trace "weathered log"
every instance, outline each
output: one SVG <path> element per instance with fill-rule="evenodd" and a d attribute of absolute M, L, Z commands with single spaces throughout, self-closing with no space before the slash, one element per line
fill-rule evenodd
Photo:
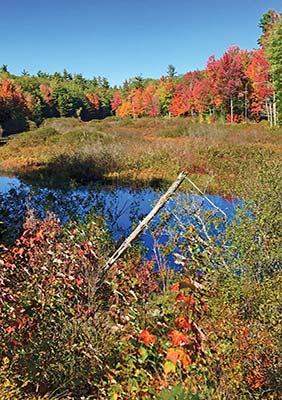
<path fill-rule="evenodd" d="M 173 194 L 178 188 L 186 177 L 186 172 L 181 172 L 173 184 L 169 188 L 165 194 L 160 198 L 154 207 L 150 212 L 139 224 L 135 229 L 125 240 L 110 258 L 107 262 L 102 268 L 100 272 L 100 277 L 98 283 L 101 283 L 109 270 L 131 244 L 142 232 L 146 228 L 150 222 L 154 217 L 161 209 Z"/>

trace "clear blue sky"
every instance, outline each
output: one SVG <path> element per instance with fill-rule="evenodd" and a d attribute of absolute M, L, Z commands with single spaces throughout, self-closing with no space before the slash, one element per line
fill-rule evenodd
<path fill-rule="evenodd" d="M 249 49 L 256 47 L 260 31 L 257 25 L 263 13 L 272 8 L 278 11 L 282 10 L 282 0 L 192 0 L 115 0 L 0 0 L 1 21 L 0 26 L 0 65 L 7 64 L 11 73 L 20 74 L 23 69 L 35 74 L 38 70 L 51 73 L 57 71 L 62 72 L 64 68 L 73 73 L 81 73 L 88 78 L 99 75 L 107 77 L 112 85 L 119 85 L 126 79 L 140 74 L 144 77 L 158 78 L 166 73 L 168 64 L 174 64 L 178 73 L 184 73 L 190 70 L 204 68 L 209 55 L 221 56 L 227 47 L 233 44 Z"/>

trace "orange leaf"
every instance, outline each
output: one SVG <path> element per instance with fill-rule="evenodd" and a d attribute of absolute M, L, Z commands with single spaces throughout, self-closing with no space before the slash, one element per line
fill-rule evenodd
<path fill-rule="evenodd" d="M 191 306 L 195 305 L 196 301 L 192 298 L 189 296 L 185 296 L 184 294 L 180 293 L 179 293 L 176 298 L 176 302 L 183 301 L 187 303 Z"/>
<path fill-rule="evenodd" d="M 122 341 L 129 341 L 131 339 L 131 335 L 127 334 L 129 335 L 126 335 L 122 337 L 121 338 Z"/>
<path fill-rule="evenodd" d="M 24 319 L 20 319 L 18 322 L 18 329 L 21 329 L 24 325 L 25 322 Z"/>
<path fill-rule="evenodd" d="M 169 350 L 168 348 L 166 359 L 170 361 L 175 365 L 176 365 L 178 361 L 181 362 L 181 363 L 184 368 L 189 364 L 191 364 L 192 361 L 189 355 L 182 349 L 178 349 L 170 348 Z"/>
<path fill-rule="evenodd" d="M 142 330 L 144 331 L 141 331 L 138 337 L 138 340 L 143 343 L 147 346 L 148 346 L 155 343 L 155 336 L 152 334 L 147 330 Z"/>
<path fill-rule="evenodd" d="M 17 326 L 18 325 L 15 324 L 11 325 L 6 328 L 6 332 L 9 334 L 15 331 Z"/>
<path fill-rule="evenodd" d="M 170 286 L 170 291 L 179 291 L 179 283 L 180 282 L 176 283 Z"/>
<path fill-rule="evenodd" d="M 24 248 L 19 248 L 17 252 L 18 256 L 19 254 L 21 257 L 24 252 Z"/>
<path fill-rule="evenodd" d="M 35 239 L 39 241 L 44 240 L 44 236 L 42 231 L 40 230 L 36 233 L 35 238 Z"/>
<path fill-rule="evenodd" d="M 176 346 L 181 345 L 185 345 L 187 342 L 187 337 L 181 332 L 177 330 L 174 330 L 170 332 L 168 336 L 172 339 L 171 340 L 172 345 Z"/>

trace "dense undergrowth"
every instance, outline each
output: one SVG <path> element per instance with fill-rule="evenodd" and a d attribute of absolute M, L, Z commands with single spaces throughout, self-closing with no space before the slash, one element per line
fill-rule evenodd
<path fill-rule="evenodd" d="M 2 173 L 16 174 L 26 181 L 46 183 L 55 185 L 63 181 L 68 182 L 86 183 L 94 181 L 115 182 L 137 186 L 154 186 L 161 187 L 168 182 L 172 181 L 179 171 L 185 169 L 193 179 L 210 193 L 234 194 L 239 192 L 246 175 L 255 174 L 261 159 L 281 159 L 282 136 L 280 130 L 271 130 L 264 124 L 217 124 L 195 123 L 186 119 L 135 119 L 122 120 L 113 117 L 100 121 L 81 122 L 75 119 L 67 118 L 46 120 L 40 129 L 18 135 L 5 146 L 0 149 L 0 166 Z"/>
<path fill-rule="evenodd" d="M 137 246 L 132 248 L 115 264 L 104 281 L 99 281 L 99 271 L 115 247 L 102 216 L 92 214 L 82 223 L 71 221 L 64 226 L 52 215 L 41 221 L 31 213 L 27 218 L 21 235 L 12 245 L 1 246 L 0 263 L 0 326 L 0 398 L 17 400 L 24 399 L 131 399 L 186 400 L 259 399 L 278 400 L 282 390 L 281 370 L 282 366 L 281 314 L 282 181 L 279 134 L 250 124 L 243 128 L 196 125 L 191 139 L 190 125 L 183 129 L 184 122 L 172 121 L 170 129 L 164 121 L 120 121 L 110 120 L 86 124 L 88 131 L 79 140 L 70 119 L 60 127 L 62 121 L 54 120 L 40 130 L 19 136 L 1 150 L 3 167 L 35 177 L 51 171 L 50 164 L 56 150 L 62 158 L 67 156 L 72 134 L 76 139 L 77 160 L 73 167 L 82 169 L 80 149 L 84 150 L 102 168 L 103 150 L 115 155 L 121 164 L 106 164 L 99 174 L 102 180 L 118 173 L 119 180 L 134 170 L 138 181 L 144 183 L 150 177 L 169 181 L 178 167 L 190 166 L 189 150 L 197 168 L 203 167 L 207 151 L 218 155 L 208 159 L 208 166 L 218 173 L 208 187 L 225 189 L 234 193 L 232 173 L 244 203 L 231 222 L 207 212 L 196 211 L 200 225 L 184 224 L 169 229 L 170 241 L 157 249 L 164 254 L 172 254 L 184 272 L 177 274 L 167 268 L 165 263 L 159 263 L 159 272 L 153 272 L 153 262 L 142 262 L 142 250 Z M 155 240 L 168 224 L 170 216 L 165 214 L 159 228 L 154 231 Z M 65 161 L 60 164 L 62 174 L 74 179 L 73 172 L 63 168 Z M 179 213 L 188 211 L 179 203 Z M 96 165 L 91 158 L 90 171 Z M 210 232 L 219 231 L 216 239 Z M 29 152 L 30 165 L 25 158 Z M 167 129 L 173 132 L 170 139 Z M 174 132 L 180 129 L 179 138 Z M 131 161 L 122 159 L 127 156 Z"/>

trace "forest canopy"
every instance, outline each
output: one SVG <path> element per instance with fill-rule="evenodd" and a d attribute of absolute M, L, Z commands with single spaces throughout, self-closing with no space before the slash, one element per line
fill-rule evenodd
<path fill-rule="evenodd" d="M 136 118 L 144 116 L 153 117 L 161 116 L 184 117 L 196 117 L 201 121 L 211 122 L 218 120 L 234 123 L 248 120 L 259 121 L 266 118 L 271 126 L 282 124 L 282 15 L 270 9 L 264 14 L 259 23 L 262 33 L 259 39 L 259 48 L 251 50 L 240 49 L 237 45 L 229 47 L 219 59 L 212 54 L 208 59 L 204 70 L 194 70 L 178 76 L 173 65 L 168 65 L 167 74 L 159 79 L 146 79 L 139 75 L 125 81 L 121 87 L 111 87 L 107 79 L 99 76 L 88 80 L 80 74 L 73 74 L 65 70 L 51 74 L 40 71 L 35 75 L 31 75 L 25 69 L 20 76 L 10 73 L 7 65 L 0 67 L 0 124 L 6 134 L 27 130 L 34 125 L 39 126 L 44 119 L 52 117 L 75 117 L 85 121 L 97 118 L 101 119 L 111 115 Z"/>

